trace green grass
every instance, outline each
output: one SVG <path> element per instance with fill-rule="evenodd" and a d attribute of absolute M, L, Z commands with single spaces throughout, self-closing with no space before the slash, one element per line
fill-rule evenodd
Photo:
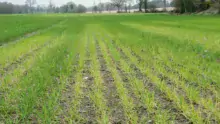
<path fill-rule="evenodd" d="M 1 29 L 0 34 L 0 45 L 1 45 L 10 41 L 12 41 L 19 37 L 20 36 L 24 35 L 28 36 L 28 34 L 30 34 L 34 32 L 37 33 L 37 31 L 44 30 L 52 26 L 57 23 L 64 19 L 54 16 L 43 16 L 27 15 L 12 15 L 14 16 L 6 15 L 0 15 L 0 25 Z"/>
<path fill-rule="evenodd" d="M 51 15 L 1 15 L 0 18 L 0 56 L 0 123 L 98 123 L 102 124 L 115 123 L 130 123 L 134 124 L 143 123 L 156 123 L 160 124 L 169 123 L 219 123 L 220 113 L 220 36 L 218 32 L 220 31 L 220 20 L 218 16 L 176 16 L 161 14 L 125 14 L 99 15 L 87 14 L 81 15 L 63 14 L 55 14 Z"/>

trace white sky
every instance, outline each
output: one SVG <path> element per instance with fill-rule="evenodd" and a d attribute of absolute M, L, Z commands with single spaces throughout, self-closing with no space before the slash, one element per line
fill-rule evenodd
<path fill-rule="evenodd" d="M 52 0 L 55 5 L 58 6 L 62 5 L 70 1 L 72 1 L 77 4 L 82 4 L 88 7 L 88 6 L 92 6 L 94 2 L 94 0 Z M 10 2 L 14 4 L 24 4 L 26 0 L 0 0 L 0 2 Z M 36 0 L 37 2 L 37 4 L 42 5 L 47 5 L 49 2 L 49 0 Z M 111 0 L 102 0 L 100 1 L 105 2 L 109 1 Z M 99 4 L 100 0 L 95 0 L 97 4 L 98 2 Z"/>

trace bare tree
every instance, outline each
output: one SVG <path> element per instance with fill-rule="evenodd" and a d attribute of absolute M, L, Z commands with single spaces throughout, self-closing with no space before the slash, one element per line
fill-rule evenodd
<path fill-rule="evenodd" d="M 94 0 L 92 10 L 93 13 L 97 13 L 98 9 L 98 6 L 96 5 L 96 1 Z"/>
<path fill-rule="evenodd" d="M 102 4 L 101 2 L 97 5 L 99 13 L 103 13 L 102 12 L 105 6 L 103 2 Z"/>
<path fill-rule="evenodd" d="M 122 6 L 123 6 L 126 1 L 127 0 L 111 0 L 113 6 L 117 7 L 118 11 L 119 13 Z"/>
<path fill-rule="evenodd" d="M 105 2 L 105 7 L 106 11 L 108 11 L 111 12 L 109 11 L 113 8 L 112 7 L 111 3 L 107 2 L 106 4 Z"/>
<path fill-rule="evenodd" d="M 33 13 L 33 9 L 34 5 L 38 2 L 35 0 L 26 0 L 25 3 L 28 7 L 29 9 L 28 8 L 29 13 Z"/>
<path fill-rule="evenodd" d="M 144 3 L 145 13 L 147 13 L 148 4 L 148 0 L 144 0 Z"/>
<path fill-rule="evenodd" d="M 55 6 L 52 0 L 49 0 L 48 11 L 49 12 L 53 12 L 55 8 Z"/>
<path fill-rule="evenodd" d="M 94 5 L 92 9 L 93 13 L 97 13 L 98 9 L 99 8 L 95 5 L 95 7 Z"/>
<path fill-rule="evenodd" d="M 131 12 L 131 5 L 133 2 L 133 0 L 127 0 L 126 3 L 127 1 L 129 13 Z"/>
<path fill-rule="evenodd" d="M 189 13 L 197 11 L 196 10 L 196 6 L 193 1 L 194 0 L 174 0 L 174 5 L 175 7 L 177 12 L 184 13 Z"/>
<path fill-rule="evenodd" d="M 218 5 L 219 11 L 218 9 L 219 12 L 218 13 L 220 14 L 220 0 L 218 0 Z"/>
<path fill-rule="evenodd" d="M 149 9 L 151 12 L 155 12 L 156 10 L 156 5 L 152 3 L 150 4 L 149 5 Z"/>
<path fill-rule="evenodd" d="M 87 9 L 84 5 L 80 4 L 77 6 L 77 11 L 75 12 L 80 13 L 84 13 L 88 10 Z"/>
<path fill-rule="evenodd" d="M 143 0 L 137 0 L 139 7 L 139 11 L 142 12 L 142 10 Z"/>
<path fill-rule="evenodd" d="M 124 6 L 125 7 L 125 11 L 127 14 L 128 10 L 128 6 L 126 2 Z"/>
<path fill-rule="evenodd" d="M 67 3 L 68 9 L 68 13 L 73 13 L 77 11 L 77 5 L 73 2 L 71 1 Z M 82 7 L 81 4 L 80 7 Z"/>
<path fill-rule="evenodd" d="M 166 0 L 163 0 L 164 4 L 164 11 L 166 11 Z"/>

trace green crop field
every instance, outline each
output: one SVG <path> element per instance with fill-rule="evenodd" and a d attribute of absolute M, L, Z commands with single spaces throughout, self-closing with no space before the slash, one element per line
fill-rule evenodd
<path fill-rule="evenodd" d="M 188 15 L 176 16 L 161 14 L 150 14 L 94 15 L 90 14 L 80 15 L 75 15 L 67 14 L 65 15 L 8 15 L 0 16 L 0 123 L 69 123 L 132 124 L 220 124 L 220 118 L 220 20 L 219 16 L 193 16 Z"/>

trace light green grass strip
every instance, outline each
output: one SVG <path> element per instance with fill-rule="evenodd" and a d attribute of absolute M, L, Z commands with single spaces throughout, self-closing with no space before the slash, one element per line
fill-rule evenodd
<path fill-rule="evenodd" d="M 74 76 L 75 78 L 75 83 L 74 88 L 73 99 L 71 105 L 71 107 L 69 109 L 69 113 L 70 117 L 67 117 L 66 120 L 70 123 L 83 123 L 87 121 L 81 114 L 82 114 L 80 109 L 81 101 L 82 103 L 83 94 L 82 87 L 84 87 L 85 83 L 83 80 L 83 77 L 82 72 L 85 65 L 84 65 L 85 63 L 84 62 L 86 58 L 85 59 L 86 55 L 86 42 L 84 38 L 83 38 L 79 40 L 81 41 L 80 42 L 79 47 L 80 45 L 82 49 L 81 49 L 79 53 L 80 57 L 78 68 L 78 73 Z"/>
<path fill-rule="evenodd" d="M 155 100 L 154 95 L 154 93 L 151 93 L 144 84 L 144 81 L 138 79 L 134 74 L 135 74 L 134 70 L 130 68 L 130 66 L 127 61 L 121 58 L 119 61 L 121 69 L 127 74 L 129 81 L 129 85 L 132 90 L 132 91 L 129 92 L 133 92 L 135 95 L 147 109 L 148 117 L 145 117 L 139 118 L 139 123 L 145 123 L 152 120 L 152 118 L 155 123 L 163 124 L 166 123 L 170 123 L 173 121 L 168 119 L 173 118 L 168 115 L 168 111 L 162 110 L 159 108 L 158 104 Z M 113 52 L 116 51 L 117 51 L 111 43 L 110 41 L 106 41 L 106 43 L 110 48 L 111 53 L 114 57 L 116 59 L 118 58 L 114 56 L 120 56 L 118 52 Z M 158 108 L 160 109 L 156 109 L 156 107 Z M 118 55 L 115 55 L 116 54 Z"/>
<path fill-rule="evenodd" d="M 121 104 L 122 103 L 125 114 L 126 120 L 129 124 L 130 123 L 134 124 L 138 122 L 138 117 L 136 111 L 134 111 L 134 106 L 132 98 L 131 99 L 128 95 L 128 92 L 126 88 L 123 86 L 123 82 L 116 69 L 116 67 L 112 60 L 111 59 L 109 53 L 108 54 L 107 49 L 103 41 L 99 41 L 100 47 L 103 54 L 104 58 L 106 61 L 107 65 L 109 69 L 112 74 L 116 88 L 117 88 L 117 91 L 121 100 Z"/>
<path fill-rule="evenodd" d="M 106 104 L 106 99 L 104 97 L 104 92 L 108 92 L 104 90 L 104 88 L 103 81 L 101 77 L 100 67 L 100 63 L 98 61 L 97 55 L 96 48 L 94 40 L 90 40 L 89 46 L 92 61 L 91 66 L 91 71 L 92 75 L 94 78 L 94 83 L 95 83 L 92 89 L 93 89 L 93 94 L 92 92 L 91 96 L 90 96 L 96 106 L 97 110 L 96 111 L 97 119 L 98 123 L 103 124 L 108 124 L 110 123 L 109 118 L 109 109 Z"/>
<path fill-rule="evenodd" d="M 130 58 L 131 58 L 132 62 L 145 73 L 147 77 L 149 77 L 151 81 L 155 84 L 160 91 L 165 93 L 169 99 L 173 100 L 175 104 L 179 109 L 183 111 L 184 116 L 185 116 L 193 122 L 203 123 L 203 116 L 202 118 L 200 110 L 198 110 L 194 109 L 193 105 L 191 104 L 186 103 L 183 96 L 178 95 L 178 94 L 175 89 L 171 90 L 170 89 L 166 84 L 166 83 L 162 81 L 156 76 L 154 71 L 151 70 L 152 67 L 156 67 L 155 66 L 152 62 L 149 66 L 151 67 L 146 67 L 146 62 L 138 62 L 138 60 L 132 56 L 129 50 L 125 49 L 124 50 L 125 54 Z"/>
<path fill-rule="evenodd" d="M 14 44 L 10 44 L 6 46 L 2 47 L 0 47 L 0 55 L 1 53 L 0 66 L 1 64 L 0 69 L 1 69 L 6 66 L 11 64 L 14 61 L 22 57 L 26 54 L 32 52 L 32 50 L 33 50 L 42 46 L 47 42 L 48 42 L 56 38 L 56 36 L 61 34 L 63 30 L 62 25 L 56 26 L 46 32 L 42 34 L 38 34 L 38 35 L 27 38 L 22 40 L 22 42 L 19 42 Z"/>

